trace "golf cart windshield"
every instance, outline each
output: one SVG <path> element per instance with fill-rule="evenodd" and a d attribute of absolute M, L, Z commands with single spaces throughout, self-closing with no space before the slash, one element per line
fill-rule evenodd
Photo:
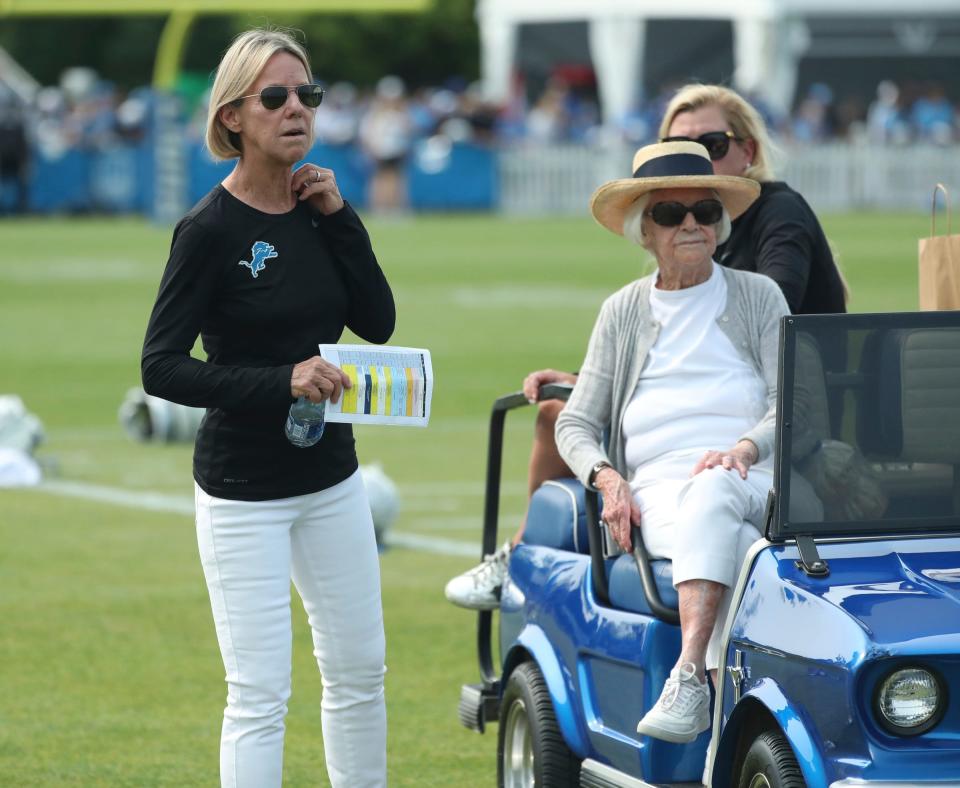
<path fill-rule="evenodd" d="M 782 320 L 774 505 L 768 535 L 775 540 L 802 534 L 820 535 L 960 531 L 960 312 L 900 313 L 896 314 L 791 316 Z"/>

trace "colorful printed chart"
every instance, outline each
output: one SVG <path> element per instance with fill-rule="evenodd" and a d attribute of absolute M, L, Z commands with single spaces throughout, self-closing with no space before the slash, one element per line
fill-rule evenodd
<path fill-rule="evenodd" d="M 333 422 L 388 424 L 407 426 L 428 426 L 432 399 L 433 377 L 430 353 L 424 349 L 382 346 L 323 344 L 319 346 L 321 356 L 327 361 L 342 368 L 353 385 L 345 389 L 339 403 L 326 402 L 326 421 Z"/>

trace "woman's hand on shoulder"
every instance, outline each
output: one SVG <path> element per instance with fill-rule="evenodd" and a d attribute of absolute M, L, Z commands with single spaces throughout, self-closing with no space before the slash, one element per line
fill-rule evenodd
<path fill-rule="evenodd" d="M 292 180 L 292 188 L 300 201 L 309 200 L 311 205 L 315 210 L 324 215 L 330 215 L 340 210 L 344 206 L 344 201 L 340 193 L 333 170 L 312 164 L 304 164 L 294 172 Z"/>
<path fill-rule="evenodd" d="M 294 398 L 305 396 L 313 402 L 318 403 L 328 399 L 332 402 L 337 402 L 344 388 L 351 388 L 352 384 L 349 378 L 343 370 L 327 361 L 318 355 L 299 363 L 294 366 L 291 379 L 291 393 Z"/>
<path fill-rule="evenodd" d="M 531 404 L 537 402 L 539 398 L 539 393 L 541 386 L 554 383 L 564 383 L 574 385 L 577 381 L 577 375 L 571 373 L 549 369 L 545 369 L 532 372 L 524 379 L 522 388 L 524 395 Z"/>
<path fill-rule="evenodd" d="M 616 541 L 627 553 L 632 551 L 631 527 L 639 527 L 641 518 L 640 510 L 633 497 L 629 484 L 613 467 L 602 468 L 594 480 L 594 485 L 601 493 L 603 500 L 602 518 Z"/>
<path fill-rule="evenodd" d="M 756 446 L 752 441 L 744 439 L 740 441 L 732 448 L 726 451 L 708 450 L 693 468 L 690 476 L 695 476 L 704 470 L 716 467 L 721 467 L 726 470 L 736 470 L 742 479 L 746 479 L 750 467 L 757 462 L 759 452 Z"/>

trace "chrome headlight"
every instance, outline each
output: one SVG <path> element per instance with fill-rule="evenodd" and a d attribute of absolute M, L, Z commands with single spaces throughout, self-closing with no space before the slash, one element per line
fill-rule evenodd
<path fill-rule="evenodd" d="M 946 703 L 946 690 L 938 676 L 930 670 L 919 667 L 907 667 L 895 670 L 880 681 L 875 696 L 875 712 L 880 723 L 890 733 L 902 736 L 919 735 L 937 724 L 945 711 Z"/>

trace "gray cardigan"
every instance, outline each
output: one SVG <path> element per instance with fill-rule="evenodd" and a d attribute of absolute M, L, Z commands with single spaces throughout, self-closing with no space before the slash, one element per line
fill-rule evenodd
<path fill-rule="evenodd" d="M 608 461 L 625 478 L 627 473 L 621 424 L 627 407 L 637 386 L 648 352 L 658 337 L 659 327 L 652 315 L 649 299 L 655 273 L 627 285 L 605 301 L 593 330 L 577 383 L 556 424 L 556 439 L 561 456 L 581 481 L 587 485 L 593 466 L 600 461 Z M 751 440 L 759 449 L 759 460 L 766 458 L 773 451 L 777 384 L 780 318 L 790 312 L 778 284 L 766 276 L 717 266 L 727 284 L 727 305 L 716 323 L 767 384 L 768 410 L 759 423 L 742 437 Z M 603 449 L 602 432 L 611 425 L 608 450 Z"/>

